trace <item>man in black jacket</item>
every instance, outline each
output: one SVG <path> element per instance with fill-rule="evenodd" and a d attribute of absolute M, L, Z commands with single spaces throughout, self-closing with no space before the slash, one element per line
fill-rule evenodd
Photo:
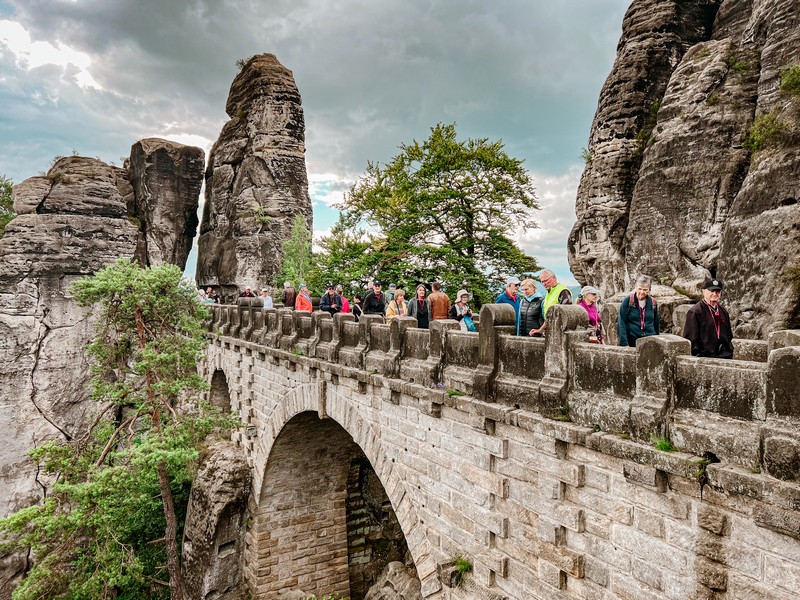
<path fill-rule="evenodd" d="M 382 287 L 380 281 L 374 281 L 372 289 L 365 297 L 362 303 L 362 309 L 364 314 L 378 314 L 385 317 L 386 299 L 385 295 L 381 291 Z"/>
<path fill-rule="evenodd" d="M 340 295 L 336 293 L 333 284 L 328 284 L 327 289 L 327 293 L 323 295 L 320 301 L 320 310 L 327 312 L 334 315 L 342 310 L 342 299 Z"/>
<path fill-rule="evenodd" d="M 720 298 L 724 283 L 717 279 L 707 279 L 703 285 L 703 299 L 692 307 L 687 313 L 683 336 L 691 341 L 691 352 L 693 356 L 709 357 L 725 359 L 733 358 L 732 330 L 728 313 L 719 303 Z"/>

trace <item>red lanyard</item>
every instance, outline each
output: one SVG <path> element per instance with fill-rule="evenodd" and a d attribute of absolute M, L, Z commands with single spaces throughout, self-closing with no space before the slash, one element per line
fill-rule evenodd
<path fill-rule="evenodd" d="M 641 306 L 637 297 L 633 293 L 629 302 L 635 301 L 638 309 L 639 309 L 640 319 L 640 330 L 643 331 L 645 330 L 646 304 L 646 297 L 645 300 L 645 305 Z"/>
<path fill-rule="evenodd" d="M 712 318 L 714 325 L 717 339 L 721 338 L 720 337 L 721 325 L 721 318 L 719 306 L 718 305 L 716 313 L 708 303 L 706 303 L 707 306 Z"/>

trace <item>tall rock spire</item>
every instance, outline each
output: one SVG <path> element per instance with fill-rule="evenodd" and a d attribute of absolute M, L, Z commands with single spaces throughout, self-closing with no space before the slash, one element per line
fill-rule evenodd
<path fill-rule="evenodd" d="M 211 152 L 206 173 L 206 191 L 198 253 L 197 281 L 200 286 L 214 285 L 220 287 L 223 294 L 230 296 L 245 285 L 254 289 L 270 282 L 280 267 L 283 254 L 283 241 L 289 239 L 295 215 L 302 214 L 311 229 L 312 213 L 305 162 L 304 119 L 300 96 L 291 71 L 287 69 L 271 53 L 251 57 L 233 81 L 226 106 L 226 112 L 232 118 L 224 126 Z"/>

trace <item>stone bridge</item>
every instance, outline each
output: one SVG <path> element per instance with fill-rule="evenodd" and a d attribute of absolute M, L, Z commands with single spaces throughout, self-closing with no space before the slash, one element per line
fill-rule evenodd
<path fill-rule="evenodd" d="M 635 349 L 588 344 L 586 313 L 579 307 L 553 306 L 546 339 L 513 337 L 514 310 L 504 305 L 483 306 L 477 333 L 462 332 L 455 321 L 436 321 L 429 330 L 417 330 L 414 318 L 395 319 L 390 326 L 373 316 L 354 323 L 352 315 L 302 312 L 247 306 L 214 306 L 205 368 L 213 401 L 241 416 L 244 426 L 234 437 L 252 469 L 253 486 L 240 542 L 219 540 L 218 557 L 231 556 L 242 565 L 242 578 L 252 598 L 276 598 L 286 588 L 361 598 L 387 560 L 413 561 L 424 598 L 549 599 L 739 599 L 800 597 L 800 332 L 776 332 L 765 342 L 743 342 L 737 352 L 754 360 L 724 361 L 691 357 L 688 341 L 671 334 L 641 339 Z M 459 555 L 474 567 L 459 585 L 453 561 Z M 670 440 L 674 452 L 656 449 Z"/>

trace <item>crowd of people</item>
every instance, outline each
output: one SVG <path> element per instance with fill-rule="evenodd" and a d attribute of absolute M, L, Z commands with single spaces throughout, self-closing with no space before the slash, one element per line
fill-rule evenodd
<path fill-rule="evenodd" d="M 372 281 L 363 296 L 355 294 L 347 298 L 341 285 L 329 284 L 319 303 L 319 310 L 331 313 L 352 313 L 357 321 L 364 315 L 381 315 L 387 323 L 399 317 L 410 316 L 416 319 L 419 327 L 427 329 L 433 320 L 456 319 L 463 331 L 477 331 L 470 303 L 471 294 L 465 289 L 459 289 L 452 301 L 441 289 L 441 282 L 435 281 L 429 286 L 417 284 L 412 297 L 407 298 L 404 290 L 391 283 L 385 291 L 381 281 Z M 516 315 L 516 335 L 542 338 L 546 335 L 548 310 L 557 304 L 576 304 L 586 311 L 590 327 L 589 341 L 606 345 L 608 337 L 601 319 L 601 291 L 593 286 L 584 286 L 576 300 L 568 287 L 558 282 L 554 271 L 545 268 L 538 277 L 545 291 L 540 290 L 532 278 L 509 277 L 503 290 L 494 302 L 512 306 Z M 703 298 L 688 311 L 683 334 L 691 343 L 691 355 L 718 358 L 733 358 L 732 330 L 728 313 L 719 303 L 724 285 L 719 279 L 709 278 L 703 284 Z M 652 279 L 643 275 L 637 278 L 633 291 L 622 300 L 617 317 L 617 332 L 620 346 L 636 347 L 636 339 L 660 334 L 660 329 L 656 298 L 651 295 Z M 281 304 L 296 310 L 313 311 L 313 303 L 308 287 L 302 283 L 295 289 L 291 282 L 285 282 L 280 297 Z M 198 290 L 200 301 L 207 303 L 219 303 L 220 299 L 210 286 L 205 292 Z M 265 310 L 276 306 L 267 287 L 260 293 Z M 245 298 L 260 297 L 248 287 L 239 296 Z"/>

